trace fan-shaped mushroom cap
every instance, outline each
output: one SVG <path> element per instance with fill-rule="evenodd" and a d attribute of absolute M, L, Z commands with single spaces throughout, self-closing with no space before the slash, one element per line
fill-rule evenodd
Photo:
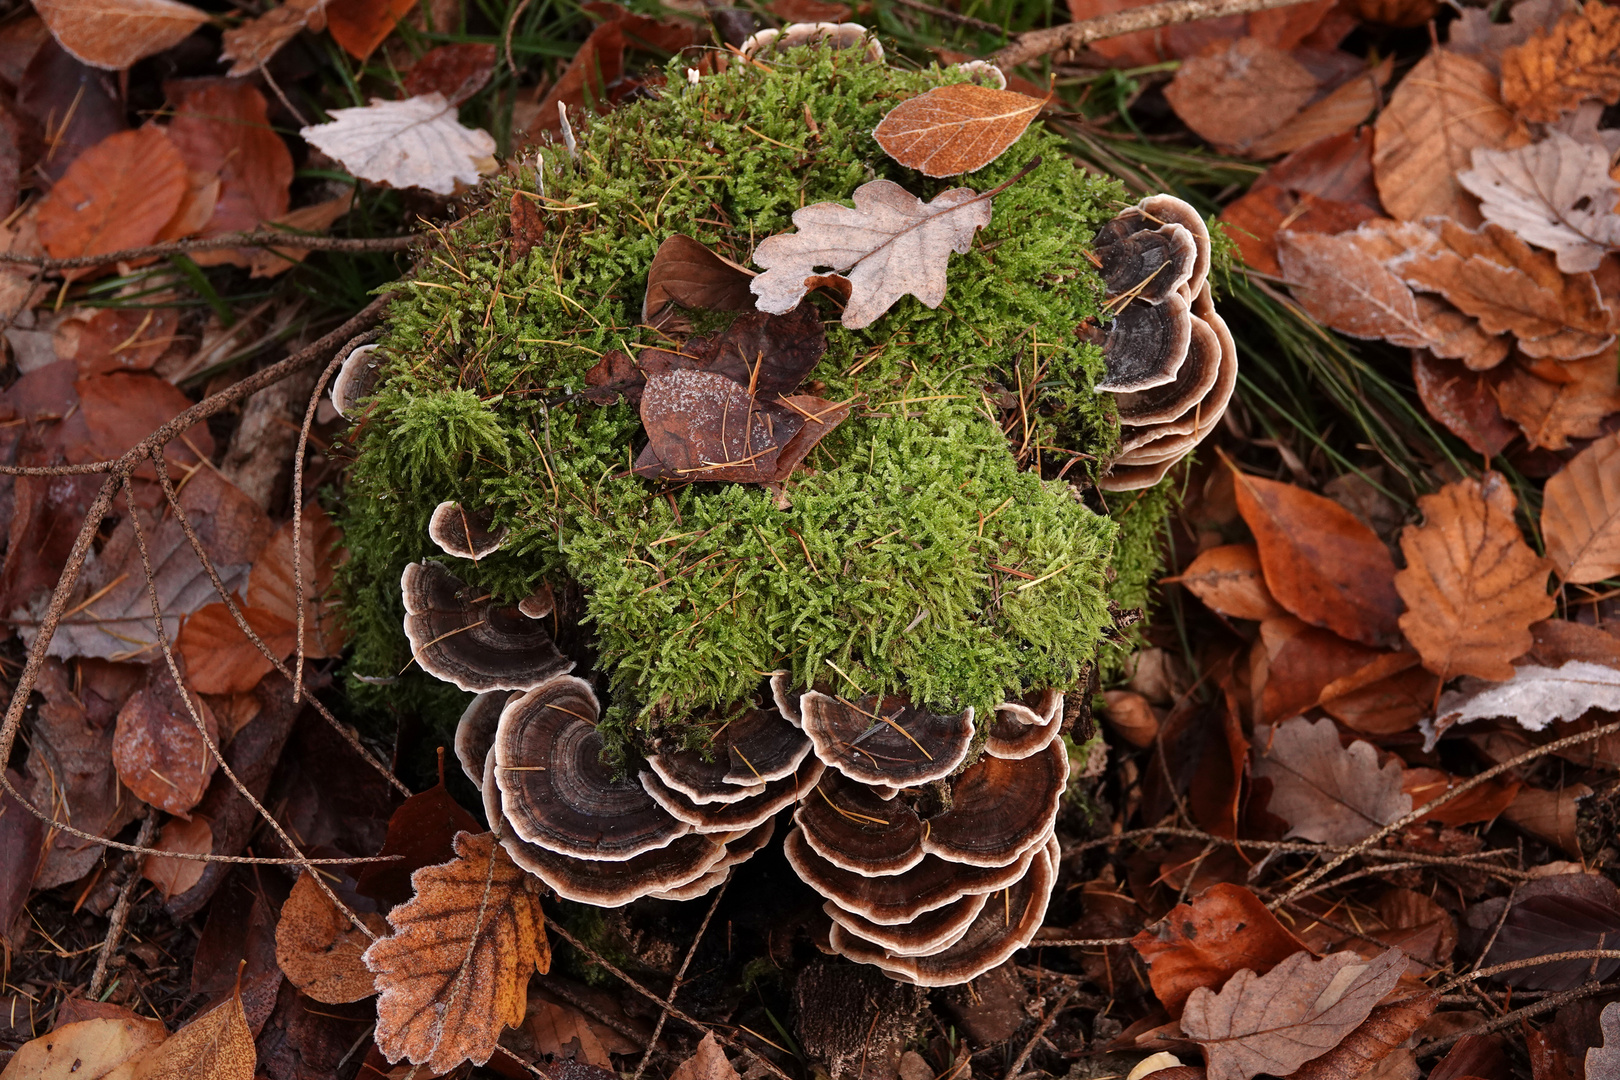
<path fill-rule="evenodd" d="M 343 419 L 353 420 L 357 414 L 356 406 L 360 400 L 373 394 L 379 377 L 379 364 L 372 358 L 378 347 L 375 343 L 353 349 L 344 360 L 332 382 L 329 393 L 333 407 Z"/>
<path fill-rule="evenodd" d="M 769 49 L 783 49 L 812 44 L 827 44 L 836 49 L 851 48 L 865 43 L 865 60 L 875 63 L 882 62 L 885 52 L 875 36 L 869 37 L 867 29 L 862 24 L 818 22 L 814 23 L 791 23 L 781 29 L 766 29 L 758 31 L 743 42 L 738 51 L 745 57 L 753 57 Z"/>
<path fill-rule="evenodd" d="M 770 673 L 769 683 L 774 702 L 782 716 L 795 727 L 802 727 L 802 719 L 799 706 L 799 694 L 794 692 L 791 686 L 789 673 L 783 669 Z"/>
<path fill-rule="evenodd" d="M 1222 343 L 1221 365 L 1215 383 L 1205 397 L 1180 419 L 1170 424 L 1141 429 L 1149 438 L 1131 440 L 1135 443 L 1117 457 L 1117 464 L 1131 466 L 1152 465 L 1179 460 L 1214 430 L 1229 404 L 1236 385 L 1238 370 L 1238 361 L 1235 345 L 1223 321 L 1211 311 L 1206 318 Z"/>
<path fill-rule="evenodd" d="M 1177 293 L 1172 292 L 1157 305 L 1138 301 L 1129 302 L 1119 309 L 1105 329 L 1102 348 L 1107 371 L 1105 379 L 1095 387 L 1100 391 L 1117 392 L 1141 391 L 1173 382 L 1187 355 L 1192 335 L 1192 317 L 1188 303 Z"/>
<path fill-rule="evenodd" d="M 409 563 L 402 574 L 401 587 L 406 613 L 404 628 L 415 659 L 425 671 L 466 691 L 530 690 L 573 669 L 575 663 L 560 654 L 542 624 L 522 616 L 515 608 L 499 607 L 460 580 L 438 562 Z"/>
<path fill-rule="evenodd" d="M 1037 753 L 1057 737 L 1062 728 L 1064 699 L 1063 692 L 1049 688 L 1029 695 L 1021 702 L 1005 702 L 997 706 L 995 717 L 989 727 L 985 750 L 987 754 L 1006 759 L 1020 759 Z"/>
<path fill-rule="evenodd" d="M 891 955 L 902 956 L 924 955 L 942 950 L 960 940 L 967 932 L 993 893 L 982 893 L 963 896 L 948 904 L 924 913 L 908 923 L 892 926 L 882 926 L 841 908 L 830 900 L 824 904 L 824 910 L 837 926 L 858 938 L 876 945 Z"/>
<path fill-rule="evenodd" d="M 479 694 L 465 709 L 458 723 L 454 738 L 454 749 L 458 760 L 466 774 L 475 786 L 481 786 L 485 770 L 485 761 L 493 745 L 501 713 L 512 692 L 502 690 Z"/>
<path fill-rule="evenodd" d="M 505 528 L 491 530 L 491 516 L 487 511 L 469 512 L 459 502 L 445 501 L 438 505 L 431 516 L 428 529 L 430 539 L 449 555 L 476 561 L 498 550 L 504 542 L 507 532 Z"/>
<path fill-rule="evenodd" d="M 1146 197 L 1138 203 L 1136 209 L 1153 221 L 1164 224 L 1175 224 L 1187 229 L 1192 236 L 1198 253 L 1188 284 L 1188 291 L 1195 296 L 1205 287 L 1211 263 L 1211 240 L 1206 223 L 1193 206 L 1180 198 L 1165 193 Z"/>
<path fill-rule="evenodd" d="M 600 709 L 589 683 L 572 676 L 563 676 L 511 700 L 503 710 L 494 744 L 503 814 L 517 836 L 549 851 L 586 860 L 621 861 L 668 846 L 692 830 L 653 801 L 633 774 L 617 780 L 601 759 L 602 742 L 595 724 Z"/>
<path fill-rule="evenodd" d="M 917 865 L 926 855 L 920 844 L 924 829 L 923 821 L 907 803 L 884 801 L 868 787 L 853 781 L 830 769 L 804 798 L 793 816 L 809 848 L 836 867 L 861 875 L 882 876 L 900 873 Z"/>
<path fill-rule="evenodd" d="M 1160 482 L 1176 462 L 1172 459 L 1156 465 L 1138 466 L 1121 466 L 1116 463 L 1109 474 L 1097 480 L 1098 489 L 1109 492 L 1122 492 L 1145 489 L 1153 486 Z"/>
<path fill-rule="evenodd" d="M 897 875 L 867 876 L 837 867 L 814 852 L 805 841 L 802 828 L 795 827 L 785 838 L 784 853 L 797 874 L 811 887 L 841 907 L 881 925 L 899 925 L 969 894 L 990 892 L 1008 886 L 1023 875 L 1039 846 L 1032 847 L 1015 861 L 1001 868 L 966 867 L 929 855 L 911 869 Z"/>
<path fill-rule="evenodd" d="M 1221 342 L 1213 328 L 1202 318 L 1194 317 L 1190 323 L 1191 332 L 1188 353 L 1173 381 L 1144 391 L 1120 394 L 1115 397 L 1122 425 L 1141 426 L 1173 421 L 1190 412 L 1212 389 L 1219 375 L 1222 358 Z"/>
<path fill-rule="evenodd" d="M 541 619 L 552 613 L 555 607 L 554 592 L 548 583 L 542 582 L 531 595 L 520 601 L 518 605 L 519 612 L 527 618 L 536 620 Z"/>
<path fill-rule="evenodd" d="M 659 780 L 694 803 L 731 802 L 760 793 L 766 783 L 792 775 L 810 753 L 810 741 L 775 708 L 750 709 L 726 723 L 714 736 L 710 747 L 711 761 L 698 751 L 674 750 L 650 755 L 646 761 Z"/>
<path fill-rule="evenodd" d="M 957 942 L 937 952 L 922 956 L 899 956 L 863 939 L 835 923 L 831 931 L 832 948 L 854 961 L 880 966 L 893 977 L 923 986 L 935 987 L 962 984 L 1000 965 L 1031 941 L 1043 922 L 1055 880 L 1059 854 L 1055 836 L 1040 848 L 1022 877 L 1002 894 L 990 896 L 965 934 Z"/>
<path fill-rule="evenodd" d="M 967 75 L 971 81 L 995 89 L 1005 90 L 1007 86 L 1006 74 L 994 64 L 983 60 L 972 60 L 953 65 L 951 70 L 959 71 Z"/>
<path fill-rule="evenodd" d="M 973 735 L 973 708 L 953 716 L 932 713 L 911 705 L 905 697 L 868 695 L 854 702 L 812 690 L 801 695 L 800 706 L 803 728 L 813 744 L 816 755 L 828 765 L 861 782 L 899 789 L 950 775 L 965 758 Z"/>
<path fill-rule="evenodd" d="M 1099 261 L 1107 295 L 1112 298 L 1128 294 L 1148 303 L 1157 304 L 1190 282 L 1200 255 L 1193 234 L 1179 224 L 1166 224 L 1154 229 L 1141 214 L 1128 212 L 1115 218 L 1100 228 L 1093 242 L 1093 250 Z"/>
<path fill-rule="evenodd" d="M 710 892 L 729 877 L 734 867 L 750 858 L 768 843 L 774 831 L 774 818 L 767 821 L 746 832 L 733 834 L 734 838 L 725 842 L 726 855 L 700 877 L 689 884 L 668 890 L 662 890 L 648 894 L 648 898 L 681 901 L 694 899 Z"/>
<path fill-rule="evenodd" d="M 647 793 L 675 818 L 691 826 L 698 833 L 724 833 L 753 828 L 799 799 L 821 776 L 825 767 L 819 760 L 807 757 L 795 774 L 780 778 L 762 786 L 758 793 L 734 802 L 699 804 L 666 785 L 651 771 L 641 772 L 640 779 Z"/>
<path fill-rule="evenodd" d="M 954 780 L 952 808 L 929 819 L 920 843 L 925 851 L 951 862 L 980 867 L 1005 866 L 1045 839 L 1052 831 L 1069 775 L 1068 750 L 1060 740 L 1052 740 L 1043 752 L 1021 759 L 1006 759 L 985 755 Z"/>

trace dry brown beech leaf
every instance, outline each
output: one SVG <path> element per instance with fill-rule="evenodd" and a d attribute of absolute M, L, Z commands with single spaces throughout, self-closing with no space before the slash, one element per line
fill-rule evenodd
<path fill-rule="evenodd" d="M 374 977 L 360 958 L 370 941 L 336 908 L 307 872 L 300 877 L 283 906 L 276 927 L 276 961 L 290 982 L 308 997 L 327 1004 L 342 1004 L 361 1000 L 375 993 Z M 362 912 L 361 919 L 376 935 L 388 932 L 382 915 Z"/>
<path fill-rule="evenodd" d="M 1594 442 L 1546 482 L 1540 525 L 1549 557 L 1565 582 L 1594 583 L 1620 574 L 1620 432 Z"/>
<path fill-rule="evenodd" d="M 1257 737 L 1253 775 L 1271 780 L 1273 787 L 1268 810 L 1291 824 L 1287 836 L 1338 845 L 1354 844 L 1412 810 L 1412 798 L 1402 791 L 1402 768 L 1399 760 L 1380 767 L 1376 748 L 1361 740 L 1342 747 L 1335 724 L 1330 720 L 1312 721 L 1298 717 L 1273 729 L 1269 740 Z"/>
<path fill-rule="evenodd" d="M 1283 926 L 1254 893 L 1240 885 L 1219 882 L 1167 913 L 1163 919 L 1136 935 L 1130 944 L 1148 961 L 1150 982 L 1157 997 L 1172 1016 L 1179 1015 L 1190 994 L 1198 988 L 1218 988 L 1241 969 L 1268 970 L 1305 946 Z"/>
<path fill-rule="evenodd" d="M 443 1074 L 468 1059 L 481 1065 L 493 1054 L 503 1027 L 521 1025 L 526 1009 L 526 987 L 531 974 L 550 970 L 550 951 L 537 891 L 538 881 L 515 866 L 492 834 L 461 833 L 454 838 L 456 857 L 447 863 L 420 869 L 413 876 L 416 896 L 388 914 L 394 935 L 375 941 L 363 955 L 379 990 L 376 1042 L 389 1061 L 407 1060 Z"/>
<path fill-rule="evenodd" d="M 1271 595 L 1265 583 L 1256 546 L 1252 544 L 1221 545 L 1201 552 L 1180 576 L 1164 579 L 1164 584 L 1177 583 L 1191 591 L 1212 610 L 1232 618 L 1259 620 L 1282 614 L 1284 610 Z"/>
<path fill-rule="evenodd" d="M 1584 100 L 1596 99 L 1610 105 L 1620 99 L 1620 7 L 1595 1 L 1564 14 L 1550 32 L 1539 31 L 1521 46 L 1507 50 L 1501 57 L 1503 99 L 1527 121 L 1555 122 L 1563 112 L 1574 108 Z"/>
<path fill-rule="evenodd" d="M 209 19 L 208 13 L 175 0 L 36 0 L 34 7 L 63 48 L 87 65 L 113 70 L 127 69 L 138 61 L 176 45 Z"/>
<path fill-rule="evenodd" d="M 97 1080 L 110 1076 L 127 1077 L 132 1066 L 144 1054 L 167 1039 L 167 1031 L 161 1021 L 132 1015 L 128 1017 L 100 1017 L 62 1024 L 21 1046 L 8 1063 L 5 1074 L 15 1080 Z"/>
<path fill-rule="evenodd" d="M 1338 952 L 1318 959 L 1301 950 L 1261 976 L 1249 970 L 1240 971 L 1217 993 L 1206 988 L 1193 991 L 1180 1022 L 1184 1032 L 1198 1042 L 1206 1055 L 1208 1080 L 1248 1080 L 1262 1073 L 1285 1076 L 1332 1049 L 1365 1021 L 1383 996 L 1395 986 L 1406 966 L 1406 957 L 1399 948 L 1388 949 L 1369 962 L 1352 952 Z"/>
<path fill-rule="evenodd" d="M 1500 149 L 1526 141 L 1512 115 L 1499 102 L 1496 77 L 1478 61 L 1436 46 L 1406 74 L 1377 121 L 1373 162 L 1376 185 L 1385 208 L 1398 219 L 1413 221 L 1433 215 L 1446 215 L 1469 226 L 1482 220 L 1470 197 L 1455 179 L 1456 172 L 1471 167 L 1470 152 L 1476 147 Z"/>
<path fill-rule="evenodd" d="M 846 279 L 852 292 L 842 315 L 842 326 L 855 330 L 871 324 L 904 296 L 913 295 L 928 308 L 937 308 L 944 298 L 949 254 L 969 251 L 976 231 L 991 222 L 991 196 L 966 187 L 949 189 L 925 204 L 893 181 L 876 180 L 862 185 L 853 192 L 854 209 L 835 202 L 816 203 L 793 212 L 797 232 L 769 237 L 757 246 L 752 261 L 767 269 L 750 283 L 760 311 L 783 315 L 797 306 L 811 288 L 810 279 Z M 832 267 L 832 275 L 820 274 L 817 267 Z"/>
<path fill-rule="evenodd" d="M 1290 485 L 1234 471 L 1237 508 L 1255 536 L 1267 588 L 1280 605 L 1307 623 L 1328 628 L 1342 637 L 1370 645 L 1389 645 L 1398 635 L 1399 599 L 1393 587 L 1394 563 L 1383 543 L 1368 526 L 1335 501 Z"/>
<path fill-rule="evenodd" d="M 650 266 L 642 308 L 642 322 L 656 325 L 665 308 L 672 303 L 684 308 L 745 312 L 754 310 L 754 299 L 749 288 L 753 274 L 711 250 L 690 236 L 676 233 L 661 242 Z"/>
<path fill-rule="evenodd" d="M 38 207 L 40 239 L 53 257 L 62 258 L 109 253 L 151 243 L 180 208 L 187 189 L 187 172 L 180 153 L 163 129 L 151 125 L 135 130 L 115 133 L 80 155 Z"/>
<path fill-rule="evenodd" d="M 1178 116 L 1196 133 L 1222 150 L 1242 153 L 1271 134 L 1306 107 L 1321 88 L 1317 75 L 1287 52 L 1253 37 L 1242 37 L 1221 50 L 1184 60 L 1164 95 Z"/>
<path fill-rule="evenodd" d="M 1429 414 L 1460 438 L 1475 452 L 1494 457 L 1510 443 L 1517 433 L 1514 425 L 1508 422 L 1498 404 L 1489 376 L 1470 369 L 1460 361 L 1440 358 L 1425 350 L 1413 350 L 1413 376 L 1418 395 Z"/>
<path fill-rule="evenodd" d="M 1620 385 L 1613 354 L 1600 354 L 1589 358 L 1559 363 L 1543 362 L 1532 367 L 1519 360 L 1504 366 L 1495 392 L 1502 414 L 1519 425 L 1531 446 L 1559 451 L 1568 447 L 1570 440 L 1601 437 L 1605 418 L 1620 409 Z M 1543 369 L 1557 378 L 1542 377 Z"/>
<path fill-rule="evenodd" d="M 253 1034 L 247 1023 L 239 988 L 230 999 L 193 1019 L 154 1050 L 149 1051 L 136 1065 L 130 1080 L 252 1080 L 255 1075 L 256 1051 Z"/>
<path fill-rule="evenodd" d="M 1419 500 L 1425 523 L 1405 526 L 1400 541 L 1408 565 L 1396 575 L 1395 584 L 1408 609 L 1400 618 L 1401 630 L 1423 658 L 1424 666 L 1444 680 L 1462 674 L 1500 681 L 1514 676 L 1511 660 L 1532 647 L 1531 624 L 1549 616 L 1557 605 L 1547 591 L 1548 562 L 1535 554 L 1524 541 L 1514 518 L 1516 501 L 1504 477 L 1492 471 L 1482 482 L 1465 478 Z"/>
<path fill-rule="evenodd" d="M 1393 58 L 1386 58 L 1382 63 L 1338 86 L 1320 100 L 1312 103 L 1247 148 L 1247 156 L 1257 159 L 1267 159 L 1296 151 L 1323 139 L 1350 133 L 1366 119 L 1381 102 L 1382 92 L 1393 72 Z"/>
<path fill-rule="evenodd" d="M 904 101 L 889 111 L 872 133 L 883 150 L 897 162 L 935 179 L 977 171 L 993 162 L 1020 138 L 1046 101 L 1007 90 L 994 89 L 969 82 L 940 87 Z"/>

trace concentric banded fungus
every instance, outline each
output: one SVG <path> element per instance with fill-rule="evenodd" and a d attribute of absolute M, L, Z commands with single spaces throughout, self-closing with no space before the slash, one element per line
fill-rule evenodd
<path fill-rule="evenodd" d="M 966 934 L 987 902 L 995 893 L 969 894 L 941 907 L 926 912 L 910 922 L 895 926 L 883 926 L 843 909 L 829 900 L 824 906 L 825 911 L 837 926 L 860 939 L 877 945 L 887 953 L 898 956 L 916 956 L 937 952 L 954 944 Z"/>
<path fill-rule="evenodd" d="M 818 759 L 806 758 L 796 773 L 764 784 L 759 792 L 738 801 L 718 803 L 699 804 L 666 785 L 651 771 L 640 773 L 640 780 L 647 793 L 672 816 L 689 825 L 697 833 L 718 833 L 752 828 L 767 820 L 799 799 L 820 779 L 825 767 Z"/>
<path fill-rule="evenodd" d="M 1020 759 L 1037 753 L 1058 737 L 1063 721 L 1064 694 L 1054 689 L 1047 689 L 1029 695 L 1020 702 L 1005 702 L 997 707 L 996 714 L 989 727 L 985 747 L 986 753 L 1000 758 Z"/>
<path fill-rule="evenodd" d="M 746 58 L 751 58 L 770 50 L 778 51 L 805 45 L 828 45 L 836 49 L 848 49 L 864 44 L 866 61 L 874 63 L 882 62 L 885 54 L 881 45 L 862 24 L 818 22 L 814 23 L 794 23 L 781 28 L 760 30 L 744 41 L 738 51 Z"/>
<path fill-rule="evenodd" d="M 930 854 L 962 865 L 984 867 L 1003 866 L 1014 861 L 1052 832 L 1069 774 L 1068 751 L 1062 742 L 1054 739 L 1043 752 L 1021 759 L 1005 759 L 986 755 L 956 778 L 952 788 L 953 804 L 949 810 L 928 819 L 920 846 Z"/>
<path fill-rule="evenodd" d="M 805 843 L 820 857 L 840 868 L 854 873 L 876 876 L 896 875 L 917 865 L 927 855 L 921 845 L 924 826 L 916 812 L 903 800 L 885 801 L 865 787 L 829 769 L 793 814 Z"/>
<path fill-rule="evenodd" d="M 485 761 L 493 745 L 502 711 L 512 692 L 501 690 L 479 694 L 465 709 L 457 725 L 454 738 L 454 749 L 458 760 L 469 779 L 477 786 L 482 784 Z"/>
<path fill-rule="evenodd" d="M 1193 234 L 1180 225 L 1171 223 L 1152 229 L 1143 215 L 1128 212 L 1115 218 L 1098 231 L 1093 244 L 1109 296 L 1120 296 L 1128 293 L 1150 304 L 1157 304 L 1189 283 L 1198 259 L 1198 249 Z"/>
<path fill-rule="evenodd" d="M 802 728 L 802 719 L 799 703 L 799 694 L 792 689 L 789 672 L 778 670 L 770 674 L 769 683 L 773 699 L 781 715 L 796 728 Z"/>
<path fill-rule="evenodd" d="M 623 861 L 670 845 L 691 831 L 689 825 L 674 818 L 651 798 L 633 774 L 617 780 L 601 759 L 602 742 L 595 724 L 600 709 L 589 683 L 566 674 L 512 700 L 503 711 L 494 745 L 503 814 L 518 837 L 549 851 L 586 860 Z"/>
<path fill-rule="evenodd" d="M 1201 318 L 1191 319 L 1191 337 L 1187 356 L 1173 381 L 1144 391 L 1119 394 L 1116 398 L 1122 425 L 1139 426 L 1173 421 L 1191 411 L 1215 385 L 1222 361 L 1221 343 L 1214 329 Z"/>
<path fill-rule="evenodd" d="M 894 789 L 916 785 L 950 775 L 965 759 L 973 734 L 973 709 L 954 715 L 935 714 L 913 706 L 904 697 L 867 695 L 853 702 L 813 690 L 800 697 L 802 726 L 820 760 L 855 780 Z"/>
<path fill-rule="evenodd" d="M 1096 386 L 1099 391 L 1118 392 L 1136 392 L 1173 382 L 1188 353 L 1192 335 L 1192 319 L 1188 302 L 1173 291 L 1158 304 L 1133 299 L 1119 308 L 1105 330 L 1102 347 L 1106 366 L 1106 378 Z"/>
<path fill-rule="evenodd" d="M 998 895 L 990 895 L 965 934 L 953 944 L 929 955 L 901 956 L 863 939 L 836 922 L 831 931 L 832 948 L 850 959 L 879 966 L 894 977 L 923 986 L 949 986 L 965 982 L 1005 962 L 1019 949 L 1029 944 L 1043 922 L 1055 880 L 1059 856 L 1057 839 L 1052 837 L 1034 853 L 1025 875 Z"/>
<path fill-rule="evenodd" d="M 480 596 L 436 561 L 408 564 L 400 580 L 406 613 L 404 628 L 415 660 L 428 672 L 467 691 L 529 690 L 573 669 L 575 663 L 559 653 L 542 623 L 522 616 L 515 608 L 498 607 L 486 597 Z"/>
<path fill-rule="evenodd" d="M 810 753 L 810 741 L 774 708 L 753 708 L 730 720 L 714 736 L 707 757 L 698 751 L 676 750 L 649 755 L 646 763 L 662 782 L 694 803 L 731 802 L 759 793 L 766 783 L 792 775 Z"/>
<path fill-rule="evenodd" d="M 1196 296 L 1205 286 L 1211 265 L 1212 247 L 1207 225 L 1194 207 L 1182 199 L 1165 193 L 1146 197 L 1138 203 L 1136 209 L 1149 220 L 1160 225 L 1175 224 L 1187 229 L 1193 238 L 1197 254 L 1187 286 L 1188 293 Z"/>
<path fill-rule="evenodd" d="M 503 544 L 506 534 L 505 528 L 492 529 L 489 512 L 469 512 L 459 503 L 445 500 L 436 507 L 430 519 L 428 530 L 430 539 L 449 555 L 476 561 L 498 550 Z"/>
<path fill-rule="evenodd" d="M 357 404 L 374 393 L 379 376 L 379 364 L 372 358 L 378 347 L 375 343 L 356 347 L 345 358 L 332 382 L 329 393 L 333 407 L 343 419 L 353 420 L 358 417 Z"/>
<path fill-rule="evenodd" d="M 680 901 L 694 899 L 711 891 L 729 877 L 732 869 L 750 858 L 765 846 L 773 836 L 775 825 L 773 818 L 747 831 L 730 835 L 731 839 L 724 839 L 725 855 L 700 877 L 687 885 L 649 893 L 650 898 Z"/>

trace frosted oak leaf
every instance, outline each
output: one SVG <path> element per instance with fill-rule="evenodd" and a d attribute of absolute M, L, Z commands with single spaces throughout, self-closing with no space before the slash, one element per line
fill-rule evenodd
<path fill-rule="evenodd" d="M 1542 141 L 1513 150 L 1499 151 L 1478 147 L 1472 149 L 1473 168 L 1456 174 L 1458 183 L 1481 199 L 1481 211 L 1486 220 L 1509 229 L 1527 242 L 1554 252 L 1559 271 L 1570 274 L 1596 270 L 1606 252 L 1620 249 L 1620 215 L 1614 210 L 1619 194 L 1609 172 L 1609 154 L 1603 146 L 1582 143 L 1562 132 L 1554 131 Z"/>
<path fill-rule="evenodd" d="M 850 296 L 841 319 L 843 327 L 856 330 L 872 323 L 905 295 L 913 295 L 930 309 L 943 302 L 946 284 L 946 266 L 950 253 L 967 253 L 976 230 L 990 224 L 992 191 L 981 194 L 968 187 L 947 190 L 926 204 L 894 182 L 878 179 L 855 189 L 852 208 L 829 201 L 797 209 L 792 218 L 798 232 L 767 237 L 755 250 L 754 262 L 767 269 L 750 284 L 759 310 L 779 315 L 794 309 L 812 287 L 832 280 L 849 285 Z"/>
<path fill-rule="evenodd" d="M 468 128 L 459 123 L 455 109 L 438 91 L 398 101 L 373 100 L 369 106 L 331 110 L 332 122 L 303 128 L 299 134 L 313 146 L 334 158 L 357 177 L 397 188 L 418 187 L 444 196 L 453 193 L 456 183 L 475 186 L 495 151 L 495 141 L 485 130 Z"/>

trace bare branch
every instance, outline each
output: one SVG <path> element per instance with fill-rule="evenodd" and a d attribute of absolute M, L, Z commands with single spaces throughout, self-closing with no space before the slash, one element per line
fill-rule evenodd
<path fill-rule="evenodd" d="M 1077 50 L 1094 41 L 1174 24 L 1263 11 L 1295 4 L 1305 0 L 1168 0 L 1164 2 L 1021 34 L 989 58 L 1000 68 L 1007 70 L 1051 53 Z"/>

